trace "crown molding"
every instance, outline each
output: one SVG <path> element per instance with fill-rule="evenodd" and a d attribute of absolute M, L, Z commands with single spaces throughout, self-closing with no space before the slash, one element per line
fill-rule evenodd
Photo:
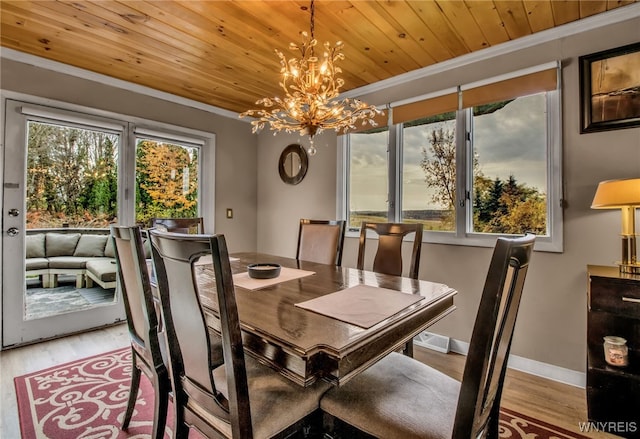
<path fill-rule="evenodd" d="M 640 3 L 634 3 L 629 5 L 572 22 L 527 36 L 503 43 L 422 68 L 405 73 L 342 93 L 341 96 L 348 98 L 353 98 L 387 89 L 429 76 L 468 66 L 469 65 L 489 58 L 514 52 L 559 39 L 640 17 Z"/>
<path fill-rule="evenodd" d="M 225 117 L 238 119 L 239 113 L 234 112 L 187 98 L 182 97 L 155 89 L 87 70 L 44 58 L 7 48 L 2 47 L 0 50 L 0 58 L 11 60 L 35 66 L 41 68 L 73 76 L 141 94 L 202 110 Z"/>

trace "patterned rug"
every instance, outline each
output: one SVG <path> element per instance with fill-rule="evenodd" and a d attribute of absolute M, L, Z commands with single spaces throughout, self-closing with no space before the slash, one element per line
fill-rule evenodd
<path fill-rule="evenodd" d="M 60 439 L 83 438 L 100 439 L 149 438 L 152 425 L 153 391 L 151 384 L 143 374 L 135 411 L 127 432 L 120 430 L 128 398 L 131 369 L 131 352 L 126 348 L 58 366 L 15 378 L 15 383 L 22 439 Z M 587 439 L 585 437 L 507 409 L 501 409 L 500 438 L 516 439 Z M 171 437 L 172 419 L 170 415 L 165 432 L 165 437 Z M 193 432 L 190 437 L 201 437 Z"/>

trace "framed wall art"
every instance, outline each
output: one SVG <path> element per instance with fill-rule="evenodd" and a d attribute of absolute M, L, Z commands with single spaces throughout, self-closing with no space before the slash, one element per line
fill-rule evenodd
<path fill-rule="evenodd" d="M 640 126 L 640 42 L 629 45 L 579 57 L 581 124 L 580 132 L 585 133 Z"/>

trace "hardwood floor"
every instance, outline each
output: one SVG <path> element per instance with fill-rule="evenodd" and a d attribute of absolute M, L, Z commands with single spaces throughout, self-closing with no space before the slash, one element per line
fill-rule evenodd
<path fill-rule="evenodd" d="M 113 326 L 46 342 L 0 352 L 0 438 L 14 439 L 20 437 L 13 377 L 129 345 L 129 335 L 125 324 Z M 580 434 L 580 423 L 587 422 L 585 390 L 510 369 L 507 374 L 504 393 L 502 401 L 503 406 Z M 414 354 L 415 358 L 428 364 L 457 379 L 461 379 L 465 357 L 457 354 L 443 354 L 416 346 Z M 586 436 L 593 438 L 616 438 L 616 436 L 599 433 L 582 433 Z"/>

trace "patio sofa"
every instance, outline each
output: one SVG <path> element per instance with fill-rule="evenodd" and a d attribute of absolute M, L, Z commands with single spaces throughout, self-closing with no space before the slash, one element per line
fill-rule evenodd
<path fill-rule="evenodd" d="M 26 275 L 39 275 L 44 288 L 52 288 L 58 286 L 58 275 L 69 274 L 76 276 L 76 287 L 81 288 L 85 285 L 90 288 L 94 282 L 106 289 L 115 288 L 117 269 L 113 244 L 110 238 L 110 229 L 75 228 L 62 228 L 60 229 L 31 229 L 27 231 L 26 242 Z"/>

